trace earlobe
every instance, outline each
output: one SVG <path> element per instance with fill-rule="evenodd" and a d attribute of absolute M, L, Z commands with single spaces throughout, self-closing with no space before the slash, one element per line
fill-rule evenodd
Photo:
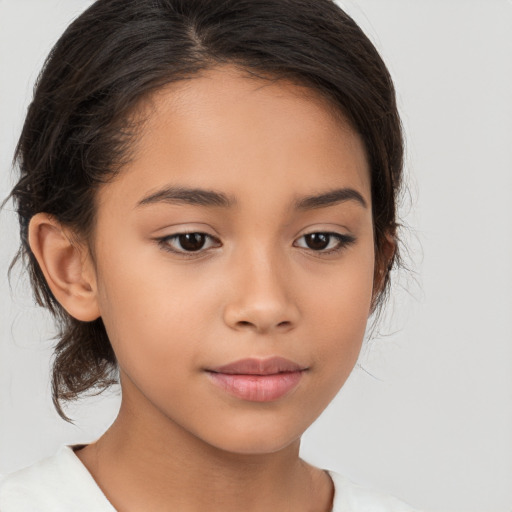
<path fill-rule="evenodd" d="M 96 287 L 96 278 L 93 266 L 87 251 L 72 241 L 69 230 L 65 229 L 54 217 L 45 213 L 37 213 L 31 220 L 29 226 L 29 245 L 37 261 L 54 296 L 65 310 L 76 319 L 82 321 L 94 321 L 100 316 L 97 300 Z"/>

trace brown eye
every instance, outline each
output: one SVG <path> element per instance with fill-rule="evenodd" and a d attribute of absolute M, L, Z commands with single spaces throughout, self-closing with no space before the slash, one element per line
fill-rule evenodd
<path fill-rule="evenodd" d="M 341 251 L 356 241 L 355 237 L 338 233 L 328 232 L 314 232 L 302 236 L 299 240 L 304 240 L 305 244 L 306 245 L 298 244 L 298 246 L 305 249 L 309 249 L 320 254 L 327 255 Z"/>
<path fill-rule="evenodd" d="M 215 245 L 216 242 L 218 247 L 221 243 L 212 236 L 205 233 L 197 232 L 191 232 L 187 233 L 178 233 L 158 239 L 159 245 L 166 251 L 183 255 L 204 252 Z"/>
<path fill-rule="evenodd" d="M 324 250 L 329 244 L 331 236 L 326 233 L 312 233 L 304 236 L 308 247 L 314 250 Z"/>
<path fill-rule="evenodd" d="M 178 240 L 180 245 L 184 250 L 189 251 L 197 251 L 203 248 L 206 240 L 205 234 L 201 233 L 186 233 L 178 236 L 177 240 Z"/>

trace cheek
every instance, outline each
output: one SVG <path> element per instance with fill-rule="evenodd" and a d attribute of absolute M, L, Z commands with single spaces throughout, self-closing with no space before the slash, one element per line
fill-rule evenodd
<path fill-rule="evenodd" d="M 150 244 L 131 243 L 128 236 L 120 236 L 116 243 L 105 244 L 102 253 L 97 256 L 102 265 L 98 270 L 98 280 L 100 309 L 105 326 L 120 367 L 133 381 L 144 387 L 145 392 L 153 396 L 165 395 L 177 400 L 184 391 L 185 386 L 204 364 L 213 335 L 211 330 L 219 328 L 219 302 L 222 296 L 221 291 L 226 277 L 219 268 L 216 272 L 208 271 L 207 266 L 199 268 L 197 264 L 178 264 Z"/>
<path fill-rule="evenodd" d="M 121 367 L 126 373 L 139 372 L 148 372 L 155 376 L 161 372 L 167 373 L 174 366 L 179 367 L 175 353 L 193 355 L 195 349 L 193 341 L 199 337 L 197 332 L 200 327 L 197 321 L 197 294 L 177 275 L 170 275 L 169 265 L 163 265 L 150 257 L 156 251 L 143 249 L 138 252 L 135 247 L 122 251 L 105 251 L 99 271 L 98 292 L 101 313 L 109 337 Z"/>
<path fill-rule="evenodd" d="M 324 375 L 326 379 L 332 379 L 333 385 L 339 387 L 348 376 L 356 362 L 359 354 L 366 329 L 371 306 L 373 287 L 373 252 L 370 246 L 348 262 L 347 266 L 324 281 L 324 285 L 318 288 L 311 301 L 310 307 L 314 337 L 319 366 L 325 369 Z"/>

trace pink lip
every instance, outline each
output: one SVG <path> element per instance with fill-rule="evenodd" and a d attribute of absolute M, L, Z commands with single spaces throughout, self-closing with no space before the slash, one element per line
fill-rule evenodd
<path fill-rule="evenodd" d="M 294 362 L 281 357 L 274 357 L 266 359 L 244 359 L 222 366 L 207 369 L 208 375 L 213 383 L 225 391 L 241 399 L 258 402 L 265 402 L 277 400 L 291 391 L 298 385 L 306 368 Z"/>

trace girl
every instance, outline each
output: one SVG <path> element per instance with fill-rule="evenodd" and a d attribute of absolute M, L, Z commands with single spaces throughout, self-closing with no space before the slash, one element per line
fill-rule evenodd
<path fill-rule="evenodd" d="M 243 511 L 399 511 L 411 509 L 396 499 L 365 490 L 334 473 L 311 466 L 299 458 L 300 437 L 339 391 L 357 360 L 369 316 L 381 307 L 389 284 L 389 271 L 398 260 L 396 202 L 401 182 L 403 143 L 392 81 L 378 53 L 356 24 L 330 0 L 98 0 L 67 29 L 52 51 L 41 74 L 16 151 L 21 176 L 12 193 L 19 215 L 22 244 L 20 253 L 28 267 L 37 300 L 54 314 L 62 330 L 55 351 L 52 386 L 55 405 L 64 419 L 62 404 L 90 390 L 100 391 L 120 380 L 123 399 L 118 417 L 105 434 L 92 444 L 63 447 L 55 456 L 6 478 L 0 486 L 1 511 Z"/>

